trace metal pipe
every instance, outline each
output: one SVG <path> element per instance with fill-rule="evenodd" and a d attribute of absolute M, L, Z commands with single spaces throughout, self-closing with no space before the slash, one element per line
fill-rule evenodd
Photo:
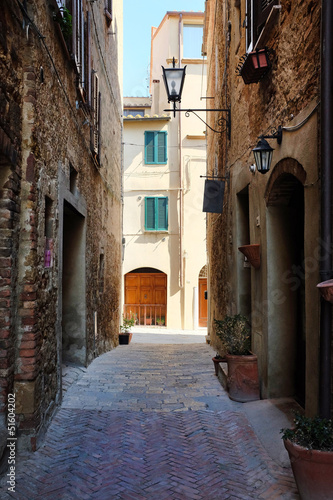
<path fill-rule="evenodd" d="M 331 169 L 333 158 L 333 143 L 332 138 L 333 128 L 333 33 L 331 28 L 333 23 L 333 2 L 329 0 L 322 0 L 321 35 L 321 232 L 322 246 L 320 271 L 322 280 L 330 279 L 332 272 L 332 255 L 331 251 L 332 241 L 332 191 L 331 184 L 332 180 Z M 332 312 L 330 303 L 322 300 L 321 305 L 320 328 L 320 376 L 319 399 L 319 413 L 322 418 L 330 418 L 331 412 L 331 343 L 332 321 Z"/>

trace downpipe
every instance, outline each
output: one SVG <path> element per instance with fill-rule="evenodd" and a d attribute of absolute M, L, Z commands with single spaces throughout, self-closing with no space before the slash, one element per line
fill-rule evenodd
<path fill-rule="evenodd" d="M 331 251 L 332 245 L 332 177 L 331 172 L 333 157 L 333 95 L 333 32 L 331 28 L 333 24 L 333 2 L 329 0 L 322 0 L 321 27 L 321 128 L 320 132 L 321 152 L 321 231 L 322 245 L 320 275 L 322 281 L 332 279 L 332 255 Z M 331 414 L 331 353 L 332 309 L 330 303 L 321 298 L 320 327 L 320 376 L 319 399 L 319 413 L 322 418 L 330 418 Z"/>

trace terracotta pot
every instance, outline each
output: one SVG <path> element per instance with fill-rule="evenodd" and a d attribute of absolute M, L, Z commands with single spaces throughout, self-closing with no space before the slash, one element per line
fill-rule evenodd
<path fill-rule="evenodd" d="M 218 376 L 219 364 L 219 363 L 224 362 L 226 362 L 226 358 L 219 358 L 213 357 L 212 360 L 214 364 L 215 374 L 217 376 Z"/>
<path fill-rule="evenodd" d="M 228 377 L 227 379 L 229 396 L 232 400 L 240 402 L 245 402 L 259 400 L 260 398 L 258 367 L 256 355 L 228 355 L 226 357 L 228 365 Z"/>
<path fill-rule="evenodd" d="M 325 300 L 331 303 L 333 303 L 333 280 L 331 279 L 317 284 L 317 288 L 318 288 L 321 294 Z"/>
<path fill-rule="evenodd" d="M 238 247 L 238 250 L 244 254 L 247 258 L 250 263 L 255 269 L 259 269 L 260 267 L 260 245 L 258 244 L 254 244 L 250 245 L 246 245 Z"/>
<path fill-rule="evenodd" d="M 333 452 L 314 450 L 309 450 L 294 443 L 288 440 L 284 440 L 284 445 L 288 452 L 295 480 L 302 500 L 331 500 L 333 497 Z"/>
<path fill-rule="evenodd" d="M 131 332 L 129 333 L 120 333 L 119 336 L 119 344 L 122 345 L 129 344 L 132 338 L 133 333 Z"/>

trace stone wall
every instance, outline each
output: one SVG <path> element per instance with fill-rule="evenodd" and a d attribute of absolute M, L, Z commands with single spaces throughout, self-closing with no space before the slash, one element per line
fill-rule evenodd
<path fill-rule="evenodd" d="M 0 71 L 4 76 L 0 91 L 0 140 L 1 177 L 0 226 L 1 252 L 0 260 L 1 286 L 0 290 L 1 338 L 1 413 L 5 415 L 7 394 L 15 391 L 18 426 L 21 446 L 35 449 L 51 415 L 61 399 L 61 368 L 63 360 L 87 365 L 96 356 L 117 345 L 120 316 L 121 243 L 121 146 L 122 120 L 121 92 L 118 75 L 119 43 L 109 33 L 114 27 L 106 17 L 101 5 L 82 2 L 86 34 L 89 26 L 90 38 L 85 47 L 85 64 L 91 71 L 88 75 L 90 85 L 94 74 L 98 75 L 102 111 L 99 117 L 99 150 L 94 152 L 91 143 L 94 128 L 94 110 L 87 79 L 84 96 L 80 88 L 78 70 L 73 60 L 71 43 L 67 43 L 53 16 L 59 15 L 57 2 L 27 1 L 27 11 L 17 2 L 4 1 L 0 40 Z M 120 38 L 122 10 L 119 3 L 115 3 L 114 23 L 118 22 Z"/>
<path fill-rule="evenodd" d="M 251 319 L 253 348 L 259 356 L 262 397 L 293 395 L 286 374 L 293 363 L 285 367 L 284 374 L 273 375 L 274 357 L 279 358 L 284 341 L 277 338 L 279 312 L 282 329 L 284 315 L 292 314 L 275 301 L 274 293 L 281 290 L 281 285 L 272 285 L 272 259 L 279 259 L 275 249 L 270 248 L 273 211 L 267 204 L 267 195 L 277 177 L 294 174 L 286 159 L 295 159 L 305 172 L 305 177 L 300 181 L 304 189 L 304 264 L 316 254 L 319 238 L 319 229 L 318 104 L 320 97 L 320 4 L 314 1 L 281 1 L 264 35 L 264 45 L 269 48 L 271 69 L 258 83 L 246 84 L 236 71 L 246 51 L 245 1 L 235 2 L 226 1 L 215 3 L 209 0 L 206 5 L 205 48 L 208 60 L 208 95 L 215 98 L 207 102 L 213 108 L 231 108 L 231 140 L 226 136 L 208 132 L 208 174 L 227 177 L 223 214 L 208 215 L 207 234 L 209 258 L 210 320 L 209 330 L 212 344 L 217 350 L 220 346 L 214 330 L 214 319 L 238 312 L 246 313 Z M 305 306 L 307 313 L 304 327 L 306 342 L 306 367 L 305 371 L 306 399 L 305 404 L 309 412 L 316 411 L 318 389 L 319 299 L 315 286 L 319 279 L 318 262 L 310 270 L 305 269 Z M 280 124 L 284 129 L 281 147 L 273 139 L 270 143 L 274 150 L 271 172 L 265 175 L 250 172 L 249 168 L 254 162 L 252 150 L 261 134 L 272 135 Z M 238 246 L 250 243 L 260 243 L 261 265 L 259 270 L 245 269 Z M 216 113 L 208 113 L 209 124 L 214 124 Z M 278 248 L 280 255 L 284 252 L 282 239 Z M 275 176 L 269 184 L 269 177 L 276 167 Z"/>

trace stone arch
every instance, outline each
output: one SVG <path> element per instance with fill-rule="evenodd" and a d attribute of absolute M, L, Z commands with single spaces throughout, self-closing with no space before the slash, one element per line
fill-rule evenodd
<path fill-rule="evenodd" d="M 304 185 L 306 177 L 306 172 L 300 163 L 296 160 L 292 158 L 285 158 L 276 164 L 268 181 L 264 197 L 267 206 L 289 206 L 293 194 L 297 188 L 298 182 Z"/>
<path fill-rule="evenodd" d="M 199 273 L 199 278 L 207 278 L 208 274 L 207 274 L 208 272 L 207 265 L 208 264 L 204 265 L 201 269 Z"/>

